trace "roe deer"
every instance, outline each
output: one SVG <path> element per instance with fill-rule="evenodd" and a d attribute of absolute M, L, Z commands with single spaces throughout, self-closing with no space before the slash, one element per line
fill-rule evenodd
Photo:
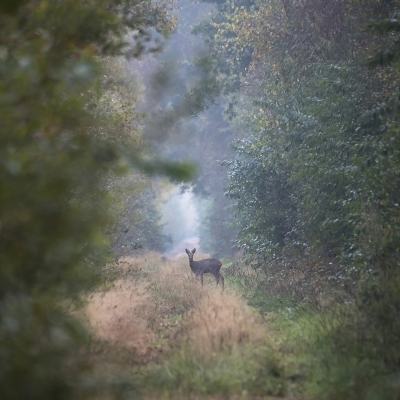
<path fill-rule="evenodd" d="M 206 259 L 195 261 L 193 260 L 193 256 L 196 251 L 195 247 L 192 251 L 185 249 L 186 253 L 188 254 L 190 267 L 192 272 L 196 274 L 196 277 L 200 275 L 201 279 L 201 285 L 203 285 L 203 276 L 205 273 L 209 273 L 213 274 L 215 278 L 218 286 L 220 278 L 222 283 L 222 288 L 224 291 L 224 278 L 220 272 L 219 272 L 222 265 L 220 261 L 214 258 Z"/>

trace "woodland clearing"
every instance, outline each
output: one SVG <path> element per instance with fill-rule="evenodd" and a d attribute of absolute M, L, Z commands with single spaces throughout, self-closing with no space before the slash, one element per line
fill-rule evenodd
<path fill-rule="evenodd" d="M 157 398 L 192 399 L 214 398 L 235 399 L 286 397 L 291 398 L 291 379 L 284 374 L 285 365 L 279 354 L 282 343 L 275 328 L 271 329 L 266 318 L 247 305 L 246 301 L 237 289 L 228 286 L 224 293 L 211 276 L 206 276 L 204 288 L 191 272 L 186 256 L 167 259 L 156 253 L 147 253 L 137 257 L 120 259 L 116 267 L 120 276 L 111 287 L 90 295 L 84 311 L 85 318 L 92 333 L 92 344 L 91 356 L 97 370 L 112 369 L 129 375 L 136 384 L 140 397 L 147 399 Z"/>

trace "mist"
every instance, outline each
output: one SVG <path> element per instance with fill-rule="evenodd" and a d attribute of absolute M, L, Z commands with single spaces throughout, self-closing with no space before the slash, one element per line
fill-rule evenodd
<path fill-rule="evenodd" d="M 176 29 L 164 40 L 162 52 L 154 54 L 147 54 L 138 59 L 129 61 L 128 69 L 139 81 L 142 88 L 137 104 L 138 112 L 143 115 L 141 122 L 143 137 L 157 157 L 171 161 L 189 160 L 196 168 L 196 174 L 191 184 L 186 186 L 177 181 L 175 187 L 166 189 L 159 185 L 157 180 L 153 181 L 155 196 L 154 203 L 161 214 L 160 223 L 165 239 L 165 256 L 173 256 L 183 253 L 186 247 L 196 247 L 200 250 L 214 254 L 229 251 L 229 244 L 223 249 L 218 250 L 211 244 L 213 240 L 208 223 L 211 211 L 206 205 L 216 199 L 225 207 L 230 202 L 223 194 L 224 169 L 219 165 L 220 160 L 230 152 L 229 145 L 231 133 L 224 118 L 224 100 L 219 97 L 214 99 L 212 105 L 205 106 L 205 94 L 194 100 L 193 93 L 201 88 L 210 75 L 196 60 L 206 59 L 210 51 L 201 36 L 192 34 L 193 27 L 205 18 L 210 18 L 216 11 L 215 7 L 206 3 L 194 3 L 190 1 L 180 1 L 175 4 L 174 14 L 177 18 Z M 217 140 L 224 146 L 215 151 L 214 147 Z M 227 242 L 232 238 L 227 232 Z"/>
<path fill-rule="evenodd" d="M 199 235 L 199 217 L 197 208 L 193 199 L 193 193 L 190 189 L 183 192 L 179 186 L 176 186 L 168 196 L 167 200 L 162 203 L 162 224 L 164 231 L 171 239 L 171 241 L 165 252 L 165 255 L 172 256 L 182 254 L 182 249 L 196 247 L 201 249 Z"/>

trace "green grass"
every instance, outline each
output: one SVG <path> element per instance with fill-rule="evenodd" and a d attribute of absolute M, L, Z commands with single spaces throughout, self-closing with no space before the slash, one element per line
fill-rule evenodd
<path fill-rule="evenodd" d="M 209 357 L 201 357 L 189 348 L 181 347 L 168 355 L 168 361 L 163 365 L 154 369 L 145 379 L 146 385 L 161 393 L 171 396 L 176 391 L 180 393 L 221 394 L 240 393 L 244 391 L 256 395 L 269 395 L 280 396 L 284 394 L 286 382 L 283 370 L 278 364 L 273 351 L 266 347 L 245 346 L 232 352 L 222 352 L 214 353 Z"/>
<path fill-rule="evenodd" d="M 294 383 L 291 389 L 297 397 L 303 393 L 308 398 L 323 400 L 336 400 L 340 399 L 353 400 L 365 399 L 370 400 L 392 400 L 400 398 L 400 376 L 386 371 L 383 362 L 371 350 L 370 346 L 357 340 L 355 320 L 356 312 L 354 305 L 340 305 L 321 311 L 310 310 L 306 307 L 299 307 L 295 309 L 283 310 L 268 317 L 269 324 L 275 337 L 280 336 L 277 345 L 280 355 L 280 361 L 289 379 L 293 377 L 299 377 L 299 381 Z"/>

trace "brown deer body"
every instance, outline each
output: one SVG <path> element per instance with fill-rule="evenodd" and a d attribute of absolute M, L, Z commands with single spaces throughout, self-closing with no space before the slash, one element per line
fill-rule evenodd
<path fill-rule="evenodd" d="M 186 253 L 188 254 L 190 267 L 192 271 L 196 276 L 200 276 L 201 280 L 201 284 L 203 285 L 203 275 L 206 273 L 211 273 L 215 278 L 218 286 L 220 279 L 222 284 L 222 288 L 224 291 L 224 278 L 220 272 L 219 273 L 222 263 L 218 259 L 212 258 L 195 261 L 193 259 L 194 254 L 196 251 L 195 247 L 192 251 L 185 249 Z"/>

